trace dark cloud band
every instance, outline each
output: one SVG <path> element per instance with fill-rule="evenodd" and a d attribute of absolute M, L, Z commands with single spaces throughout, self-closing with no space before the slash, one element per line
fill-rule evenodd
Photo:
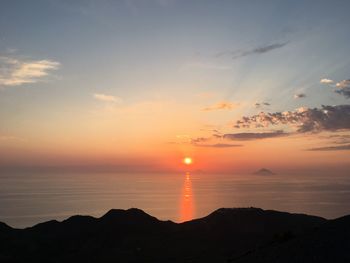
<path fill-rule="evenodd" d="M 277 131 L 270 132 L 256 133 L 248 133 L 250 132 L 245 133 L 241 133 L 227 134 L 223 135 L 223 139 L 234 140 L 242 141 L 251 140 L 263 139 L 272 138 L 281 137 L 289 135 L 289 133 L 285 133 L 285 132 L 281 130 L 277 130 Z"/>
<path fill-rule="evenodd" d="M 322 147 L 307 149 L 309 151 L 335 151 L 346 150 L 350 150 L 350 144 L 346 144 L 348 145 L 340 145 L 332 146 Z"/>

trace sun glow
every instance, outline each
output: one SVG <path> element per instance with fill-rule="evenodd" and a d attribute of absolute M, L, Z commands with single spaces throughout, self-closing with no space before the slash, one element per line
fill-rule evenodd
<path fill-rule="evenodd" d="M 188 157 L 186 157 L 186 159 L 185 157 L 183 161 L 184 163 L 184 164 L 188 165 L 192 164 L 192 158 Z"/>

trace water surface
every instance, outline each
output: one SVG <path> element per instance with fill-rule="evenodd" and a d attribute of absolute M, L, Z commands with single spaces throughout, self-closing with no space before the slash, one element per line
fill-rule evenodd
<path fill-rule="evenodd" d="M 256 207 L 317 215 L 329 218 L 334 218 L 350 213 L 350 178 L 346 176 L 286 175 L 259 176 L 255 175 L 228 175 L 187 173 L 171 174 L 161 173 L 157 174 L 89 173 L 51 173 L 47 174 L 0 174 L 0 220 L 14 227 L 24 227 L 31 226 L 37 223 L 53 219 L 62 220 L 72 215 L 79 214 L 99 217 L 112 208 L 124 208 L 137 207 L 160 219 L 171 220 L 178 222 L 204 216 L 221 207 Z"/>

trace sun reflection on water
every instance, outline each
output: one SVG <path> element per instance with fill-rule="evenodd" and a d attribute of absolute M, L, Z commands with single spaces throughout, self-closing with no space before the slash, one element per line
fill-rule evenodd
<path fill-rule="evenodd" d="M 194 204 L 192 186 L 190 174 L 191 173 L 187 172 L 185 178 L 184 184 L 182 190 L 181 200 L 180 205 L 180 219 L 179 217 L 180 222 L 188 221 L 193 219 L 194 217 Z"/>

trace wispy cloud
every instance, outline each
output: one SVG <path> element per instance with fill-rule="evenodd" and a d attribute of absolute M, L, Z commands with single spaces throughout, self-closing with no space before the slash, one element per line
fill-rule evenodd
<path fill-rule="evenodd" d="M 0 86 L 17 86 L 29 83 L 35 83 L 39 81 L 43 80 L 44 77 L 48 76 L 50 71 L 56 70 L 60 67 L 60 63 L 52 60 L 24 60 L 10 57 L 6 56 L 0 56 Z"/>
<path fill-rule="evenodd" d="M 335 135 L 331 135 L 326 139 L 332 139 L 334 144 L 350 144 L 350 134 L 333 134 Z"/>
<path fill-rule="evenodd" d="M 271 104 L 267 102 L 256 102 L 254 105 L 255 108 L 260 108 L 266 106 L 270 106 Z"/>
<path fill-rule="evenodd" d="M 243 55 L 258 54 L 260 54 L 268 52 L 273 50 L 276 49 L 284 47 L 287 43 L 287 42 L 283 43 L 276 43 L 269 45 L 261 46 L 245 52 Z"/>
<path fill-rule="evenodd" d="M 202 111 L 207 111 L 224 110 L 230 110 L 235 109 L 238 105 L 238 104 L 230 102 L 221 102 L 217 103 L 208 107 L 202 109 Z"/>
<path fill-rule="evenodd" d="M 296 99 L 305 98 L 306 96 L 306 94 L 302 93 L 298 93 L 294 95 L 294 99 Z"/>
<path fill-rule="evenodd" d="M 324 78 L 320 80 L 320 83 L 325 84 L 330 84 L 334 83 L 334 81 L 330 79 L 326 78 Z"/>
<path fill-rule="evenodd" d="M 92 95 L 94 96 L 93 97 L 97 100 L 105 102 L 119 103 L 122 102 L 122 99 L 118 97 L 110 95 L 108 95 L 100 93 L 96 93 Z"/>
<path fill-rule="evenodd" d="M 254 48 L 245 50 L 227 51 L 221 52 L 216 55 L 217 57 L 228 56 L 232 56 L 232 59 L 236 59 L 252 55 L 257 55 L 266 53 L 283 47 L 287 45 L 288 43 L 289 42 L 284 42 L 282 43 L 274 43 L 272 44 L 259 46 Z"/>
<path fill-rule="evenodd" d="M 228 144 L 222 143 L 218 143 L 216 144 L 194 144 L 195 146 L 200 147 L 204 147 L 221 148 L 228 148 L 237 147 L 241 147 L 244 145 L 236 144 Z"/>
<path fill-rule="evenodd" d="M 191 138 L 190 140 L 190 144 L 197 147 L 203 147 L 222 148 L 228 148 L 236 147 L 240 147 L 244 146 L 240 144 L 222 143 L 223 136 L 218 136 L 218 135 L 214 133 L 211 137 L 203 137 Z"/>
<path fill-rule="evenodd" d="M 221 143 L 220 141 L 224 140 L 224 142 L 233 141 L 241 141 L 260 140 L 264 139 L 282 137 L 291 135 L 294 133 L 287 133 L 282 130 L 276 130 L 278 131 L 264 132 L 259 132 L 255 133 L 251 132 L 237 133 L 227 134 L 221 135 L 213 134 L 212 137 L 202 137 L 191 139 L 191 144 L 195 146 L 202 147 L 212 147 L 221 148 L 236 147 L 240 147 L 245 146 L 241 144 Z M 213 141 L 215 143 L 209 143 Z"/>
<path fill-rule="evenodd" d="M 350 144 L 346 144 L 348 145 L 339 145 L 333 146 L 319 147 L 315 148 L 307 149 L 307 151 L 335 151 L 346 150 L 350 150 Z"/>
<path fill-rule="evenodd" d="M 197 138 L 193 138 L 191 139 L 191 143 L 194 144 L 200 143 L 207 142 L 211 140 L 211 138 L 203 137 L 199 137 Z"/>
<path fill-rule="evenodd" d="M 260 139 L 274 138 L 278 137 L 282 137 L 290 135 L 289 133 L 285 133 L 285 132 L 281 130 L 276 130 L 278 131 L 266 132 L 255 133 L 251 132 L 239 133 L 228 134 L 224 134 L 223 137 L 225 139 L 239 141 L 255 140 Z"/>

